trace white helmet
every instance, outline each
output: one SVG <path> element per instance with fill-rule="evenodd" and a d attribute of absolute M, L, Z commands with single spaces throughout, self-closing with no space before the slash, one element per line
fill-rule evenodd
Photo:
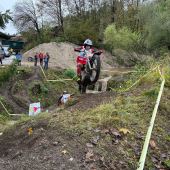
<path fill-rule="evenodd" d="M 67 94 L 67 91 L 63 91 L 63 94 Z"/>
<path fill-rule="evenodd" d="M 86 39 L 84 42 L 84 45 L 87 45 L 92 46 L 93 44 L 91 40 L 90 39 Z"/>

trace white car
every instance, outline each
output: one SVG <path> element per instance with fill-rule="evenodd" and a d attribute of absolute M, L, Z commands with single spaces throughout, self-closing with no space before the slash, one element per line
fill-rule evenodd
<path fill-rule="evenodd" d="M 4 53 L 5 58 L 6 57 L 10 57 L 9 46 L 5 45 L 2 46 Z"/>

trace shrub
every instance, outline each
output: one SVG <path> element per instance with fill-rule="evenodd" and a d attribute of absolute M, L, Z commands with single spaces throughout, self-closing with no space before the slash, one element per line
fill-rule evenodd
<path fill-rule="evenodd" d="M 0 70 L 0 85 L 1 85 L 5 82 L 6 82 L 15 74 L 17 70 L 17 65 L 16 67 L 15 61 L 13 64 L 8 67 L 4 69 Z"/>
<path fill-rule="evenodd" d="M 72 78 L 76 75 L 74 70 L 72 69 L 67 69 L 64 73 L 65 76 Z"/>
<path fill-rule="evenodd" d="M 140 34 L 138 34 L 129 30 L 127 27 L 124 27 L 120 29 L 116 29 L 116 27 L 113 23 L 112 25 L 109 25 L 106 29 L 104 33 L 105 41 L 105 43 L 106 45 L 111 47 L 113 51 L 114 48 L 120 48 L 128 51 L 132 51 L 135 50 L 136 46 L 138 43 L 140 38 Z"/>

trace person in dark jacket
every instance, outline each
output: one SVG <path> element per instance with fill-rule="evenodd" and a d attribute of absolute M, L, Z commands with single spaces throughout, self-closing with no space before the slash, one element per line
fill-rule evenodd
<path fill-rule="evenodd" d="M 1 66 L 2 64 L 3 66 L 2 61 L 4 54 L 3 48 L 0 46 L 0 60 Z"/>
<path fill-rule="evenodd" d="M 39 55 L 37 51 L 34 57 L 34 66 L 37 66 L 38 59 Z"/>
<path fill-rule="evenodd" d="M 44 57 L 44 69 L 47 70 L 48 68 L 49 59 L 50 57 L 48 52 L 47 52 Z"/>
<path fill-rule="evenodd" d="M 22 55 L 21 54 L 18 50 L 16 53 L 16 59 L 19 67 L 20 66 L 21 66 Z"/>

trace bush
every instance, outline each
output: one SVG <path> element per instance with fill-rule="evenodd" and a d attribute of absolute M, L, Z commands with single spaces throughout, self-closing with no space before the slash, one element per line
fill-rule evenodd
<path fill-rule="evenodd" d="M 114 24 L 110 25 L 106 28 L 106 29 L 104 33 L 105 41 L 105 43 L 106 45 L 111 47 L 113 51 L 114 48 L 119 48 L 129 51 L 135 51 L 136 47 L 136 43 L 137 44 L 139 43 L 140 35 L 141 34 L 138 34 L 129 30 L 127 27 L 124 27 L 120 29 L 116 29 L 116 27 Z"/>
<path fill-rule="evenodd" d="M 170 0 L 166 0 L 168 1 L 159 1 L 155 3 L 151 3 L 145 6 L 144 6 L 140 9 L 139 16 L 140 20 L 143 20 L 143 33 L 145 37 L 145 44 L 150 50 L 154 50 L 163 47 L 168 47 L 170 43 L 170 38 L 169 40 L 170 34 L 170 23 L 169 21 L 170 15 L 169 11 L 170 7 Z"/>
<path fill-rule="evenodd" d="M 64 73 L 65 76 L 72 78 L 76 75 L 75 71 L 72 69 L 67 69 Z"/>
<path fill-rule="evenodd" d="M 0 71 L 0 85 L 1 85 L 5 82 L 6 82 L 15 74 L 17 70 L 17 65 L 16 67 L 15 61 L 13 64 L 8 67 L 7 66 L 7 70 L 6 68 L 1 70 Z"/>

